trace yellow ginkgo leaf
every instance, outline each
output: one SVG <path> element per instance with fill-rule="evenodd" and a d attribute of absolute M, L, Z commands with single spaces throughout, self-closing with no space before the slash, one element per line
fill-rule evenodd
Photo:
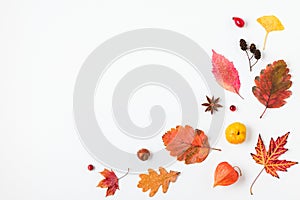
<path fill-rule="evenodd" d="M 265 34 L 263 49 L 265 49 L 266 43 L 267 38 L 269 33 L 273 31 L 279 31 L 284 30 L 284 27 L 281 22 L 276 16 L 272 15 L 268 16 L 263 16 L 257 19 L 257 22 L 261 24 L 265 29 L 266 31 L 266 36 Z"/>

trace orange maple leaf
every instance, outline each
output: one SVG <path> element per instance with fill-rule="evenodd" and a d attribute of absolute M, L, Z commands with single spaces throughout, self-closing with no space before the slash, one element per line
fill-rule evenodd
<path fill-rule="evenodd" d="M 107 188 L 106 195 L 106 197 L 112 195 L 114 195 L 116 190 L 119 189 L 119 180 L 127 175 L 129 171 L 124 175 L 122 177 L 118 178 L 112 170 L 110 172 L 108 169 L 104 169 L 102 172 L 98 172 L 106 178 L 102 180 L 101 180 L 97 186 L 97 187 L 106 188 Z"/>
<path fill-rule="evenodd" d="M 260 172 L 258 176 L 255 179 L 250 188 L 250 193 L 253 194 L 252 192 L 252 188 L 255 182 L 260 175 L 264 170 L 268 173 L 275 177 L 279 178 L 277 171 L 287 171 L 287 167 L 288 168 L 296 164 L 298 164 L 298 162 L 289 161 L 285 160 L 278 160 L 279 156 L 280 156 L 285 153 L 288 149 L 284 148 L 284 146 L 287 142 L 287 139 L 290 133 L 291 132 L 289 132 L 282 136 L 277 138 L 275 142 L 273 138 L 271 138 L 269 146 L 269 150 L 267 152 L 260 134 L 258 140 L 256 148 L 255 146 L 256 154 L 251 153 L 252 158 L 259 164 L 264 165 L 264 167 Z"/>
<path fill-rule="evenodd" d="M 152 169 L 148 169 L 149 174 L 141 174 L 139 175 L 141 179 L 138 184 L 137 186 L 138 188 L 142 188 L 143 192 L 150 190 L 149 196 L 152 197 L 157 193 L 157 192 L 161 185 L 164 193 L 166 193 L 168 189 L 170 181 L 171 182 L 175 182 L 180 172 L 172 171 L 172 169 L 169 173 L 162 167 L 160 167 L 159 170 L 160 174 L 159 174 L 155 171 Z"/>
<path fill-rule="evenodd" d="M 171 130 L 164 134 L 162 138 L 167 150 L 170 151 L 170 156 L 176 156 L 179 161 L 185 160 L 185 164 L 199 163 L 205 160 L 209 153 L 211 149 L 220 151 L 220 149 L 211 148 L 209 144 L 208 139 L 204 132 L 202 130 L 194 129 L 187 125 L 185 127 L 181 126 L 177 126 L 176 129 L 172 128 Z"/>

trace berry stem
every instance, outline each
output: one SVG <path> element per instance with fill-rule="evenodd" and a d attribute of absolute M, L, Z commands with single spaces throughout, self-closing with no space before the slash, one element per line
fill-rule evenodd
<path fill-rule="evenodd" d="M 129 167 L 128 170 L 123 176 L 122 176 L 117 179 L 119 180 L 123 178 L 128 175 L 129 171 Z"/>
<path fill-rule="evenodd" d="M 245 50 L 248 60 L 250 69 L 250 72 L 252 70 L 251 67 L 251 59 L 249 55 L 247 50 Z"/>
<path fill-rule="evenodd" d="M 237 166 L 232 167 L 238 169 L 239 173 L 239 176 L 243 176 L 242 175 L 241 169 Z"/>
<path fill-rule="evenodd" d="M 250 67 L 250 71 L 252 71 L 253 66 L 259 61 L 257 59 Z"/>
<path fill-rule="evenodd" d="M 253 195 L 252 189 L 254 184 L 258 178 L 264 170 L 264 167 L 256 177 L 250 187 L 250 194 Z"/>

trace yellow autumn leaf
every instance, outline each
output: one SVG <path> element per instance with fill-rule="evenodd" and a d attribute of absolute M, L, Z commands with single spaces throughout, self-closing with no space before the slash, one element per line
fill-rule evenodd
<path fill-rule="evenodd" d="M 272 15 L 268 16 L 263 16 L 257 19 L 257 22 L 261 24 L 265 29 L 266 31 L 266 36 L 265 34 L 263 49 L 265 49 L 267 38 L 269 33 L 273 31 L 279 31 L 284 30 L 284 27 L 281 22 L 276 16 Z"/>

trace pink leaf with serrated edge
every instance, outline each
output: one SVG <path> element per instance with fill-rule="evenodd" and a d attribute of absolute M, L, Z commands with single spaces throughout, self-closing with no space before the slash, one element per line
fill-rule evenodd
<path fill-rule="evenodd" d="M 212 59 L 212 65 L 213 67 L 212 72 L 214 75 L 216 80 L 220 86 L 229 91 L 233 92 L 237 94 L 243 99 L 243 97 L 239 94 L 240 84 L 239 75 L 237 70 L 234 66 L 233 62 L 231 62 L 226 58 L 222 55 L 217 53 L 213 50 L 211 51 L 213 52 Z"/>

